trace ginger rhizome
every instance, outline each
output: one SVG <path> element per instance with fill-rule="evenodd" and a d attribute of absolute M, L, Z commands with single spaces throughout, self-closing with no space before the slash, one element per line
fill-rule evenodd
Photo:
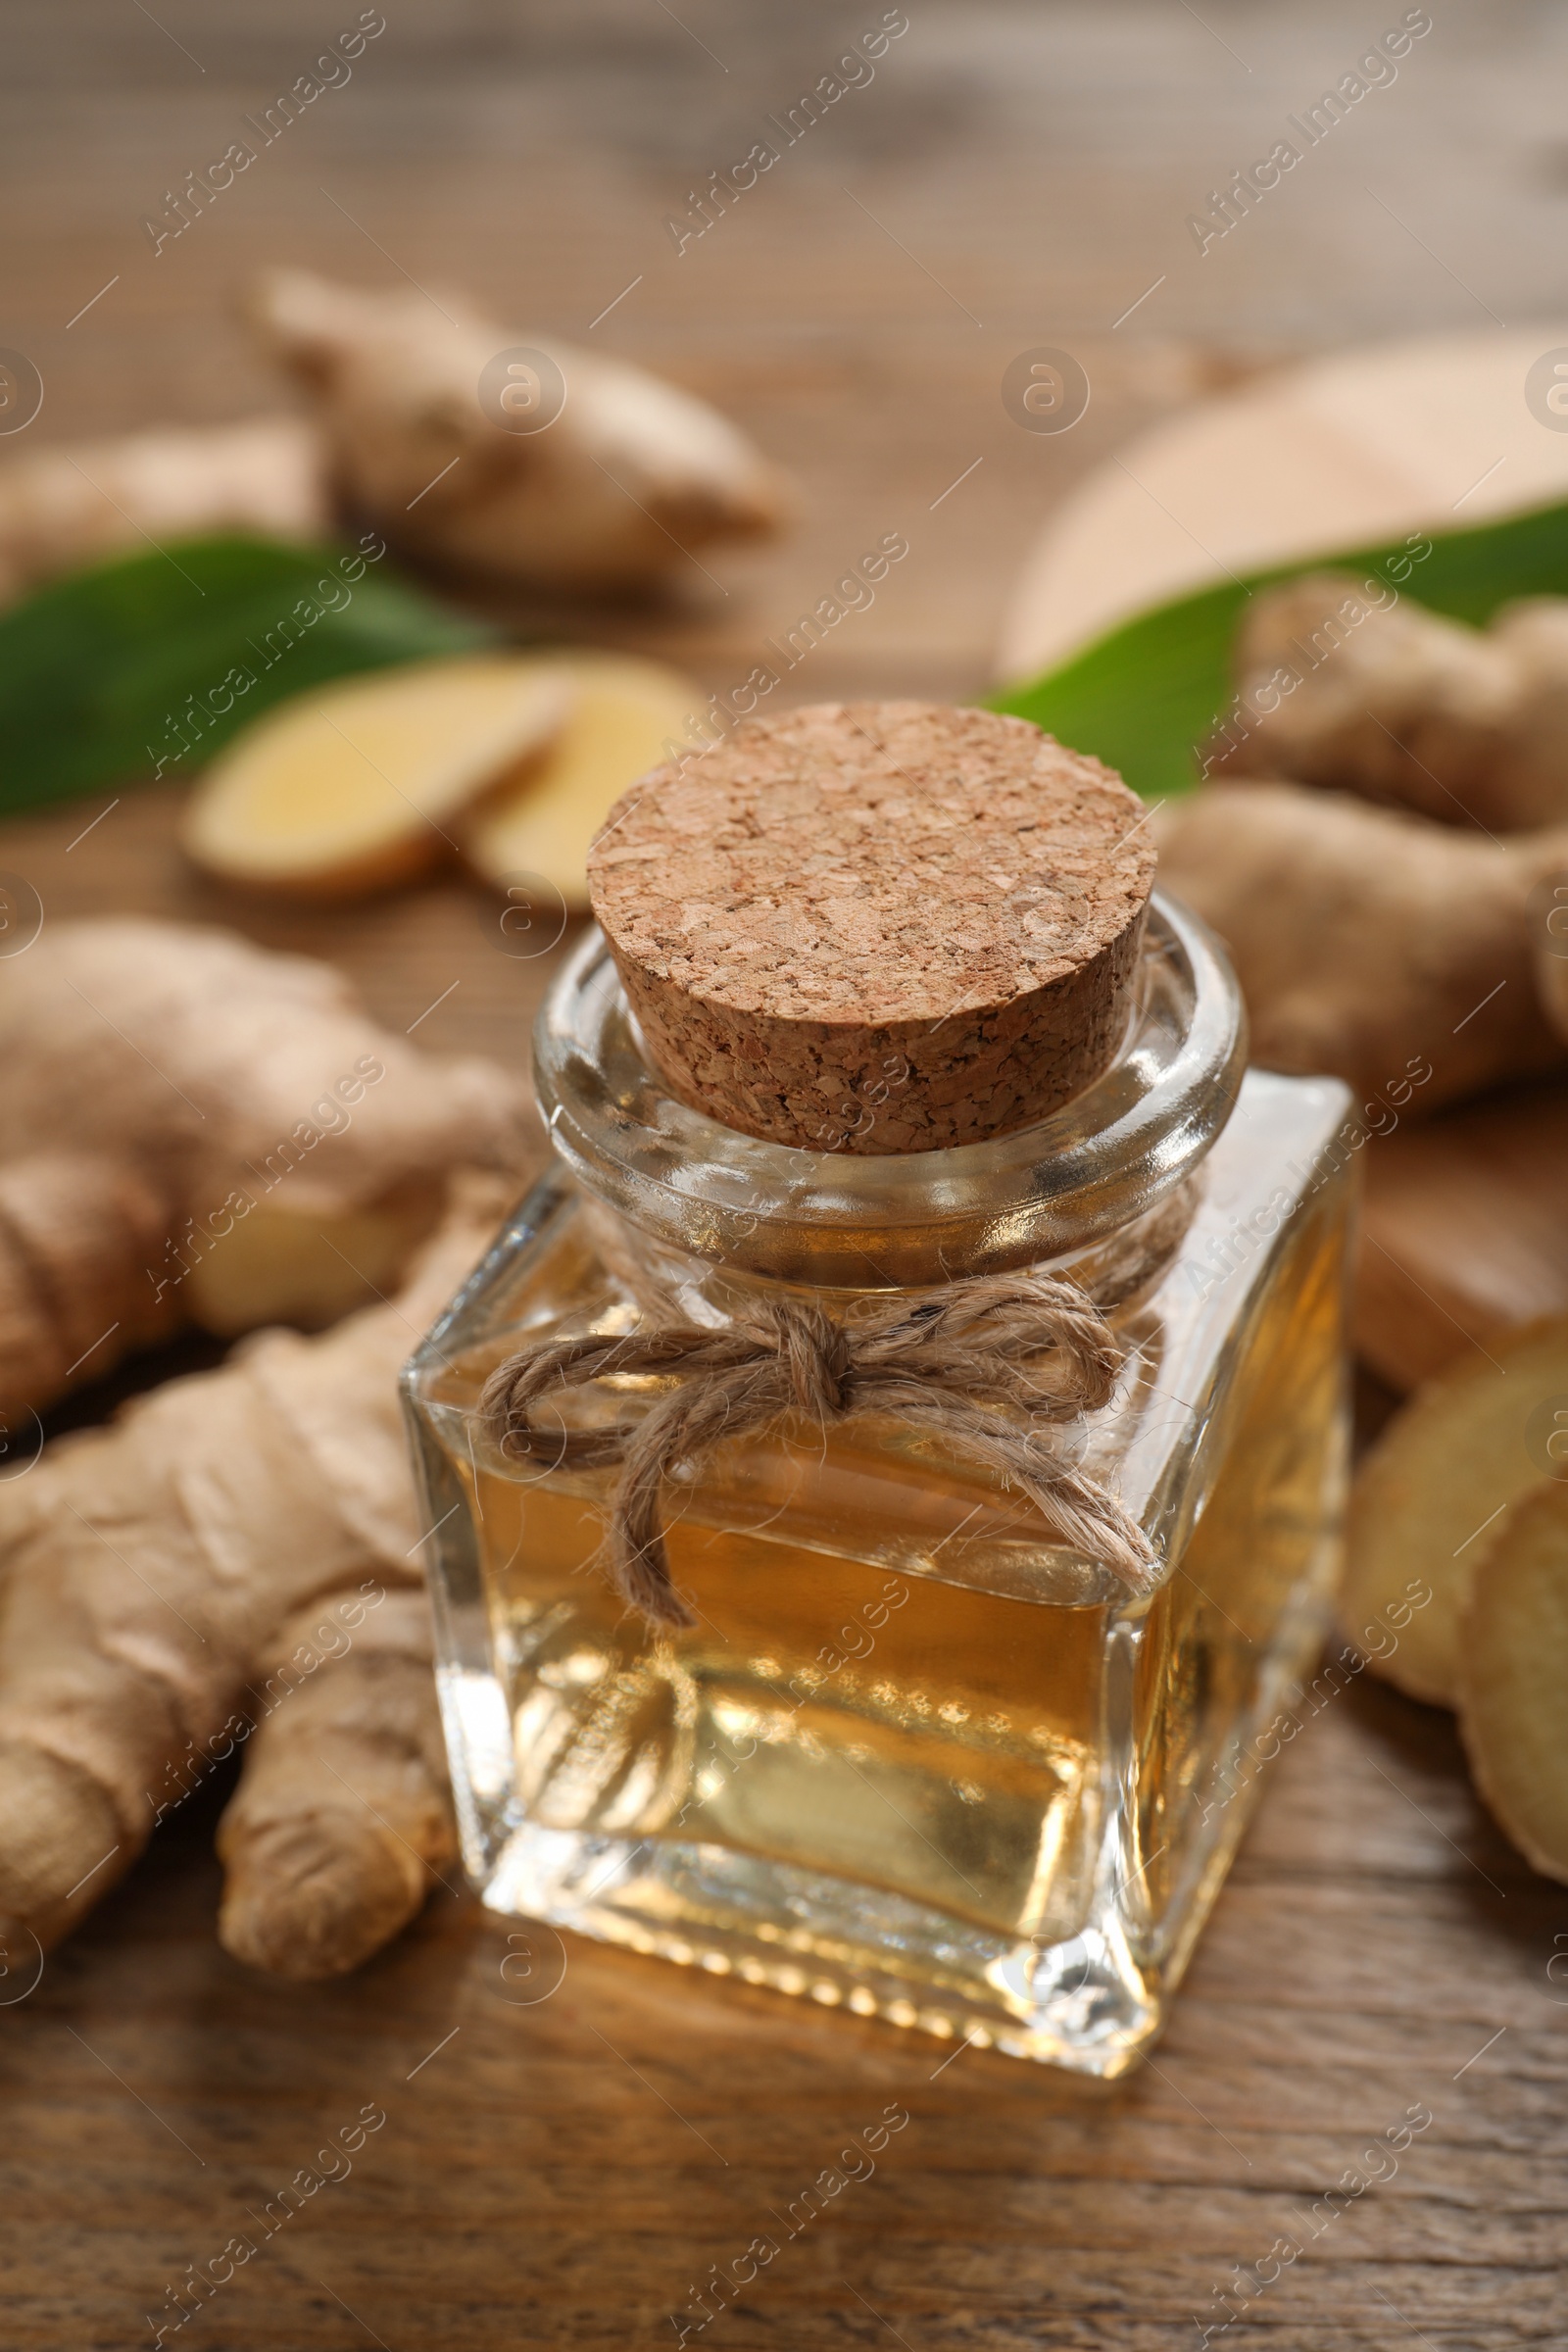
<path fill-rule="evenodd" d="M 438 1060 L 373 1023 L 341 974 L 304 957 L 271 954 L 225 933 L 128 917 L 49 924 L 26 950 L 0 961 L 0 1072 L 8 1122 L 0 1155 L 0 1419 L 42 1408 L 73 1383 L 99 1377 L 122 1354 L 190 1321 L 226 1337 L 275 1319 L 320 1327 L 392 1283 L 440 1211 L 445 1173 L 463 1163 L 514 1166 L 522 1148 L 523 1092 L 518 1082 L 478 1059 Z"/>
<path fill-rule="evenodd" d="M 1399 595 L 1386 580 L 1314 572 L 1257 594 L 1245 612 L 1234 657 L 1244 727 L 1233 727 L 1209 762 L 1212 772 L 1327 786 L 1411 809 L 1441 823 L 1505 833 L 1568 821 L 1568 599 L 1531 599 L 1506 607 L 1484 631 L 1446 618 Z"/>
<path fill-rule="evenodd" d="M 317 436 L 306 420 L 279 416 L 216 426 L 183 426 L 97 442 L 16 450 L 0 466 L 0 604 L 79 566 L 187 536 L 246 532 L 281 539 L 320 540 L 333 527 Z"/>
<path fill-rule="evenodd" d="M 399 1365 L 489 1238 L 505 1197 L 494 1180 L 470 1182 L 403 1294 L 314 1338 L 272 1331 L 246 1343 L 221 1369 L 175 1381 L 133 1401 L 111 1427 L 60 1439 L 28 1474 L 0 1485 L 0 1920 L 47 1947 L 68 1931 L 143 1849 L 158 1820 L 235 1746 L 254 1742 L 219 1835 L 226 1876 L 220 1935 L 236 1955 L 295 1979 L 327 1976 L 356 1965 L 404 1924 L 456 1855 L 417 1556 L 421 1535 L 396 1392 Z"/>
<path fill-rule="evenodd" d="M 457 579 L 586 590 L 639 587 L 693 571 L 694 553 L 714 540 L 755 538 L 777 529 L 789 504 L 784 479 L 738 428 L 706 402 L 630 364 L 489 319 L 452 293 L 438 310 L 426 295 L 363 291 L 293 270 L 270 270 L 254 286 L 246 308 L 267 352 L 307 395 L 308 413 L 9 452 L 0 466 L 0 604 L 82 564 L 181 537 L 239 531 L 317 542 L 346 520 L 371 524 L 398 550 Z"/>
<path fill-rule="evenodd" d="M 1231 953 L 1248 1005 L 1253 1061 L 1284 1072 L 1337 1074 L 1365 1098 L 1417 1079 L 1411 1108 L 1426 1112 L 1502 1081 L 1540 1072 L 1568 1059 L 1568 1025 L 1554 1027 L 1551 1003 L 1538 987 L 1534 950 L 1538 884 L 1568 859 L 1568 829 L 1497 842 L 1286 783 L 1213 785 L 1165 808 L 1156 818 L 1161 881 L 1217 930 Z"/>
<path fill-rule="evenodd" d="M 266 347 L 306 391 L 322 437 L 329 482 L 339 505 L 374 523 L 392 545 L 446 571 L 501 581 L 592 589 L 635 586 L 692 570 L 691 553 L 717 539 L 754 537 L 776 529 L 785 508 L 782 480 L 738 429 L 706 403 L 628 364 L 489 319 L 448 293 L 440 310 L 422 292 L 365 292 L 290 269 L 269 272 L 254 290 L 249 311 Z"/>
<path fill-rule="evenodd" d="M 166 1277 L 172 1207 L 164 1185 L 127 1158 L 65 1151 L 34 1152 L 0 1165 L 0 1444 L 9 1457 L 24 1441 L 20 1423 L 76 1384 L 100 1376 L 123 1355 L 172 1336 L 182 1320 L 182 1300 Z"/>

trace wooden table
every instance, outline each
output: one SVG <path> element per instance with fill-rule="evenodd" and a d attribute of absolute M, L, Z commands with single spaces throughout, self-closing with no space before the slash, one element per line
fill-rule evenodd
<path fill-rule="evenodd" d="M 1284 2352 L 1568 2345 L 1568 1895 L 1526 1872 L 1475 1803 L 1448 1721 L 1358 1681 L 1284 1750 L 1161 2048 L 1140 2076 L 1111 2092 L 572 1941 L 564 1975 L 541 1937 L 532 2006 L 470 1900 L 440 1888 L 416 1931 L 354 1981 L 307 1991 L 256 1980 L 217 1949 L 211 1830 L 225 1790 L 205 1789 L 35 1984 L 3 1979 L 5 2352 L 119 2352 L 151 2341 L 186 2264 L 207 2263 L 368 2103 L 387 2120 L 172 2341 L 198 2352 L 447 2352 L 674 2344 L 695 2288 L 741 2254 L 890 2102 L 911 2118 L 864 2179 L 800 2230 L 700 2340 L 745 2352 L 901 2343 L 908 2352 L 1196 2345 L 1235 2266 L 1261 2264 L 1371 2143 L 1419 2104 L 1432 2114 L 1391 2179 L 1338 2214 L 1225 2332 Z M 4 119 L 15 341 L 44 368 L 53 431 L 247 412 L 270 397 L 224 308 L 247 268 L 281 257 L 381 281 L 460 279 L 514 313 L 655 363 L 729 405 L 803 482 L 800 527 L 778 551 L 718 560 L 667 610 L 559 616 L 564 627 L 672 655 L 719 689 L 883 530 L 905 530 L 911 558 L 812 658 L 802 694 L 978 692 L 1011 569 L 1046 507 L 1137 424 L 1274 352 L 1356 330 L 1467 321 L 1488 230 L 1509 232 L 1487 301 L 1549 308 L 1556 259 L 1548 29 L 1466 0 L 1275 211 L 1200 265 L 1180 252 L 1184 212 L 1367 38 L 1361 16 L 1238 9 L 911 6 L 910 33 L 734 218 L 677 259 L 662 217 L 836 55 L 859 15 L 618 0 L 564 18 L 487 0 L 390 19 L 356 70 L 227 199 L 153 260 L 139 219 L 314 56 L 323 24 L 303 8 L 91 5 L 24 19 Z M 0 829 L 0 865 L 31 878 L 51 914 L 125 906 L 213 920 L 337 958 L 399 1029 L 422 1015 L 421 1042 L 518 1057 L 545 969 L 500 954 L 495 907 L 458 881 L 328 917 L 259 909 L 197 883 L 172 848 L 172 799 L 130 792 L 80 841 L 100 802 Z M 1057 439 L 1018 432 L 997 394 L 1014 353 L 1069 334 L 1096 386 L 1084 423 Z M 1432 261 L 1355 191 L 1369 177 L 1425 237 Z M 1534 176 L 1507 182 L 1518 133 L 1536 139 Z M 1164 270 L 1132 332 L 1110 321 Z"/>

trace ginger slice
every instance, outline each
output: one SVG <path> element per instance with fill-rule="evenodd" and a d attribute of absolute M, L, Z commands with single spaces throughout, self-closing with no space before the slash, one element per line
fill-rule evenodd
<path fill-rule="evenodd" d="M 1462 1736 L 1477 1784 L 1496 1821 L 1536 1870 L 1568 1883 L 1568 1740 L 1562 1693 L 1568 1685 L 1568 1485 L 1552 1478 L 1535 1487 L 1518 1502 L 1472 1574 L 1462 1625 L 1458 1688 Z"/>
<path fill-rule="evenodd" d="M 668 757 L 671 739 L 685 743 L 691 718 L 705 709 L 701 689 L 678 672 L 652 662 L 584 650 L 549 659 L 545 666 L 567 679 L 574 698 L 571 711 L 551 749 L 515 787 L 467 818 L 459 832 L 466 857 L 480 877 L 504 888 L 523 877 L 544 879 L 573 912 L 587 908 L 586 858 L 589 845 L 614 803 L 630 785 Z"/>
<path fill-rule="evenodd" d="M 1415 1698 L 1450 1706 L 1458 1704 L 1464 1606 L 1471 1575 L 1479 1570 L 1490 1544 L 1507 1534 L 1518 1499 L 1554 1468 L 1546 1447 L 1555 1409 L 1568 1413 L 1568 1318 L 1532 1325 L 1494 1357 L 1472 1354 L 1421 1391 L 1393 1420 L 1361 1468 L 1351 1499 L 1346 1581 L 1340 1605 L 1341 1624 L 1379 1674 Z M 1377 1656 L 1380 1624 L 1392 1628 L 1394 1644 Z M 1429 1587 L 1431 1601 L 1410 1597 Z"/>
<path fill-rule="evenodd" d="M 442 660 L 335 683 L 299 698 L 260 720 L 212 764 L 187 812 L 183 843 L 194 861 L 219 878 L 256 889 L 318 899 L 352 898 L 414 877 L 439 862 L 453 845 L 448 828 L 457 814 L 543 750 L 568 713 L 571 686 L 560 669 L 527 658 L 500 655 Z"/>

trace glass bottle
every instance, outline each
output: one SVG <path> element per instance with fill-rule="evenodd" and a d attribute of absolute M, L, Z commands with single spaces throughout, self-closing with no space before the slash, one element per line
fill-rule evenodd
<path fill-rule="evenodd" d="M 1262 1733 L 1316 1649 L 1334 1581 L 1345 1464 L 1344 1305 L 1349 1167 L 1335 1141 L 1348 1102 L 1339 1083 L 1245 1071 L 1245 1021 L 1228 964 L 1195 917 L 1155 896 L 1123 1044 L 1103 1076 L 1047 1119 L 980 1145 L 878 1157 L 784 1149 L 724 1126 L 680 1102 L 648 1059 L 604 938 L 592 931 L 553 988 L 535 1033 L 536 1086 L 557 1157 L 404 1375 L 432 1537 L 442 1700 L 468 1872 L 487 1906 L 778 1990 L 1105 2078 L 1121 2074 L 1155 2035 L 1249 1813 Z M 632 1330 L 648 1312 L 719 1325 L 745 1300 L 783 1292 L 852 1316 L 857 1302 L 1018 1267 L 1095 1281 L 1131 1257 L 1142 1271 L 1110 1319 L 1131 1349 L 1115 1399 L 1088 1425 L 1084 1466 L 1114 1488 L 1163 1558 L 1156 1589 L 1137 1599 L 982 1466 L 906 1430 L 869 1420 L 749 1436 L 678 1473 L 666 1516 L 670 1570 L 697 1617 L 690 1632 L 650 1632 L 599 1573 L 611 1473 L 510 1460 L 484 1438 L 475 1400 L 497 1362 L 539 1337 Z M 596 1409 L 632 1412 L 659 1381 L 638 1378 Z"/>

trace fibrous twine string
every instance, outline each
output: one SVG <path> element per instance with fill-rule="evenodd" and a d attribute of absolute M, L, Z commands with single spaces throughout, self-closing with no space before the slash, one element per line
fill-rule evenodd
<path fill-rule="evenodd" d="M 655 1627 L 687 1627 L 695 1621 L 671 1583 L 661 1527 L 662 1484 L 676 1467 L 796 1411 L 825 1426 L 861 1413 L 878 1413 L 928 1433 L 1000 1473 L 1004 1486 L 1025 1495 L 1073 1546 L 1109 1567 L 1136 1593 L 1154 1583 L 1158 1558 L 1144 1532 L 1111 1494 L 1076 1467 L 1070 1448 L 1084 1415 L 1107 1404 L 1126 1353 L 1099 1305 L 1078 1286 L 1057 1278 L 1022 1275 L 976 1279 L 934 1300 L 879 1306 L 847 1328 L 810 1303 L 783 1299 L 760 1303 L 723 1329 L 653 1322 L 624 1337 L 595 1335 L 540 1343 L 510 1357 L 488 1379 L 480 1398 L 480 1417 L 503 1454 L 556 1468 L 619 1468 L 608 1528 L 608 1572 L 616 1591 Z M 627 1375 L 673 1377 L 675 1384 L 640 1420 L 582 1430 L 535 1424 L 534 1409 L 555 1392 Z"/>

